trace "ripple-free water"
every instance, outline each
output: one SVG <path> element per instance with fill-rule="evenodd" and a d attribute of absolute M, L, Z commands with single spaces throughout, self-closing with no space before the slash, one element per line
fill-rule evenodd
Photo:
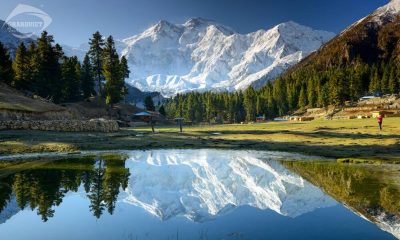
<path fill-rule="evenodd" d="M 0 239 L 108 239 L 377 239 L 394 239 L 398 231 L 396 208 L 390 212 L 380 206 L 368 215 L 356 207 L 348 206 L 347 199 L 343 198 L 347 206 L 341 205 L 341 195 L 332 190 L 333 198 L 298 174 L 304 173 L 292 160 L 307 160 L 311 163 L 317 159 L 295 154 L 273 152 L 214 150 L 164 150 L 132 151 L 115 154 L 96 153 L 83 156 L 42 158 L 32 161 L 23 159 L 0 161 Z M 389 201 L 397 193 L 390 190 Z M 382 219 L 382 213 L 394 215 Z M 290 161 L 293 165 L 289 166 L 280 161 Z M 322 164 L 333 164 L 328 161 L 318 162 Z M 360 197 L 360 202 L 369 200 L 364 197 Z"/>

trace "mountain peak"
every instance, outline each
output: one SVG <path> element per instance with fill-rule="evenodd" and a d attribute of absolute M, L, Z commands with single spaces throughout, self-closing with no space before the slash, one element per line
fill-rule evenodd
<path fill-rule="evenodd" d="M 175 28 L 176 26 L 176 25 L 165 20 L 162 20 L 158 21 L 154 26 L 153 24 L 153 28 L 159 30 L 159 29 L 168 28 Z"/>
<path fill-rule="evenodd" d="M 165 33 L 174 33 L 172 32 L 180 33 L 181 31 L 180 27 L 172 23 L 165 20 L 161 20 L 147 30 L 146 32 L 150 33 L 151 34 L 160 33 L 164 32 Z"/>
<path fill-rule="evenodd" d="M 299 26 L 303 26 L 297 23 L 298 22 L 290 21 L 286 21 L 288 22 L 284 22 L 277 25 L 277 27 L 282 27 L 293 26 L 297 26 L 295 27 Z"/>
<path fill-rule="evenodd" d="M 230 28 L 211 20 L 197 17 L 191 18 L 182 24 L 173 24 L 166 21 L 161 21 L 156 25 L 140 34 L 124 40 L 127 46 L 121 53 L 128 58 L 129 66 L 133 73 L 128 82 L 132 85 L 144 91 L 159 91 L 165 96 L 172 96 L 176 94 L 191 91 L 206 91 L 210 90 L 223 91 L 233 91 L 237 89 L 243 89 L 263 77 L 268 80 L 275 78 L 285 70 L 318 48 L 333 37 L 332 33 L 314 30 L 291 21 L 278 25 L 275 29 L 245 34 L 237 33 Z"/>
<path fill-rule="evenodd" d="M 127 82 L 143 91 L 156 91 L 161 92 L 166 96 L 171 96 L 181 92 L 214 90 L 221 91 L 233 91 L 237 89 L 243 89 L 263 77 L 268 80 L 273 79 L 289 67 L 296 63 L 303 57 L 316 50 L 333 36 L 321 31 L 315 31 L 291 21 L 278 25 L 278 30 L 259 31 L 246 34 L 240 34 L 227 27 L 212 20 L 197 17 L 188 19 L 184 24 L 176 24 L 163 20 L 157 22 L 141 33 L 116 42 L 116 46 L 119 53 L 128 59 L 130 69 L 133 73 Z M 6 46 L 14 52 L 18 44 L 22 40 L 16 38 L 4 27 L 0 31 L 0 42 L 11 43 Z M 68 55 L 78 55 L 88 49 L 85 45 L 79 48 L 64 47 L 64 52 Z"/>
<path fill-rule="evenodd" d="M 167 26 L 174 25 L 166 20 L 163 20 L 163 19 L 159 21 L 158 21 L 156 25 Z"/>
<path fill-rule="evenodd" d="M 270 30 L 274 35 L 279 34 L 280 38 L 284 40 L 292 43 L 296 45 L 303 40 L 304 45 L 309 45 L 305 42 L 315 40 L 315 38 L 321 39 L 322 43 L 326 42 L 326 40 L 334 37 L 334 34 L 326 31 L 315 30 L 311 28 L 297 23 L 293 21 L 290 21 L 279 24 Z"/>
<path fill-rule="evenodd" d="M 303 31 L 315 31 L 315 30 L 309 27 L 305 26 L 293 21 L 289 21 L 282 23 L 275 26 L 274 29 L 278 30 L 279 31 Z"/>
<path fill-rule="evenodd" d="M 200 17 L 193 17 L 195 18 L 191 18 L 185 22 L 182 26 L 188 29 L 199 29 L 203 28 L 205 29 L 211 26 L 213 26 L 226 35 L 231 35 L 235 33 L 236 32 L 232 29 L 224 25 L 218 23 L 213 20 L 207 19 Z"/>
<path fill-rule="evenodd" d="M 215 21 L 207 19 L 200 17 L 193 17 L 195 18 L 191 18 L 184 23 L 183 25 L 187 27 L 195 27 L 201 25 L 208 25 L 215 24 Z"/>
<path fill-rule="evenodd" d="M 391 0 L 389 4 L 387 4 L 388 7 L 393 10 L 400 11 L 400 0 Z"/>
<path fill-rule="evenodd" d="M 382 16 L 399 14 L 400 12 L 400 0 L 391 0 L 389 3 L 379 8 L 375 11 L 373 15 L 378 16 Z"/>

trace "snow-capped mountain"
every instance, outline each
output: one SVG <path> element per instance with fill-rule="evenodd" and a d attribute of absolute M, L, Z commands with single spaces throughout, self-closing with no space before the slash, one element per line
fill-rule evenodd
<path fill-rule="evenodd" d="M 10 26 L 6 23 L 4 21 L 0 20 L 0 42 L 5 45 L 5 46 L 9 51 L 11 56 L 14 57 L 18 46 L 22 41 L 26 46 L 27 47 L 32 42 L 36 41 L 36 36 L 35 36 L 31 38 L 19 38 L 14 35 L 22 35 L 15 29 Z M 85 44 L 79 47 L 73 47 L 66 45 L 62 45 L 63 51 L 65 55 L 69 57 L 76 56 L 82 61 L 88 49 Z"/>
<path fill-rule="evenodd" d="M 16 37 L 13 33 L 18 33 L 18 31 L 7 24 L 4 21 L 0 20 L 0 41 L 9 51 L 11 56 L 14 56 L 17 48 L 20 43 L 22 42 L 27 45 L 34 40 L 27 38 L 20 38 Z"/>
<path fill-rule="evenodd" d="M 77 47 L 72 47 L 68 45 L 61 45 L 62 48 L 65 55 L 65 56 L 69 57 L 76 56 L 82 63 L 83 61 L 88 49 L 84 48 L 81 47 L 83 46 Z"/>
<path fill-rule="evenodd" d="M 127 83 L 144 91 L 152 92 L 157 91 L 168 97 L 177 93 L 192 91 L 225 90 L 231 91 L 245 88 L 251 85 L 259 86 L 267 81 L 276 77 L 289 67 L 297 63 L 333 37 L 333 33 L 322 31 L 317 31 L 293 22 L 282 23 L 269 30 L 260 30 L 256 32 L 247 34 L 239 34 L 230 28 L 217 23 L 213 21 L 200 18 L 193 18 L 182 24 L 173 24 L 166 21 L 161 21 L 139 34 L 122 40 L 115 40 L 117 51 L 128 58 L 131 76 Z M 33 40 L 16 38 L 8 27 L 1 27 L 0 32 L 0 39 L 9 49 L 13 56 L 16 48 L 21 41 L 28 42 Z M 83 44 L 78 47 L 63 45 L 63 50 L 66 56 L 77 56 L 81 61 L 88 49 L 88 44 Z M 5 23 L 0 21 L 1 26 Z"/>
<path fill-rule="evenodd" d="M 380 20 L 383 18 L 389 18 L 393 20 L 396 14 L 397 16 L 400 12 L 400 0 L 391 0 L 388 4 L 382 7 L 377 9 L 372 15 L 375 19 L 379 21 Z"/>
<path fill-rule="evenodd" d="M 217 150 L 153 150 L 144 152 L 134 151 L 125 165 L 130 169 L 131 176 L 126 192 L 119 195 L 121 201 L 141 207 L 150 213 L 164 220 L 177 216 L 184 216 L 194 221 L 206 221 L 240 206 L 248 205 L 261 209 L 270 209 L 280 214 L 291 217 L 296 217 L 316 209 L 336 205 L 336 201 L 326 195 L 316 187 L 307 182 L 303 178 L 288 171 L 275 160 L 287 158 L 293 159 L 302 158 L 293 154 L 266 152 L 262 153 L 243 151 L 222 152 Z"/>
<path fill-rule="evenodd" d="M 338 37 L 339 37 L 348 32 L 350 32 L 358 26 L 364 24 L 369 23 L 369 24 L 373 23 L 373 25 L 377 24 L 378 25 L 387 24 L 385 23 L 396 21 L 397 16 L 400 14 L 400 0 L 391 0 L 389 3 L 381 7 L 376 10 L 371 14 L 359 20 L 351 25 L 342 32 Z"/>
<path fill-rule="evenodd" d="M 231 29 L 213 21 L 197 18 L 193 18 L 182 24 L 173 24 L 166 21 L 160 21 L 142 33 L 121 41 L 127 46 L 120 53 L 128 58 L 132 77 L 127 82 L 140 89 L 148 91 L 158 91 L 167 96 L 182 92 L 196 90 L 200 91 L 213 90 L 231 90 L 243 89 L 254 83 L 261 78 L 265 80 L 273 79 L 289 67 L 295 64 L 332 38 L 335 34 L 323 31 L 317 31 L 293 22 L 282 23 L 269 30 L 260 30 L 256 32 L 247 34 L 239 34 Z"/>

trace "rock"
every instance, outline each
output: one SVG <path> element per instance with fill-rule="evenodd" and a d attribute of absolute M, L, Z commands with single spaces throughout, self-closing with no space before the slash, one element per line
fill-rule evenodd
<path fill-rule="evenodd" d="M 4 121 L 0 121 L 0 130 L 19 129 L 50 131 L 75 132 L 115 132 L 119 130 L 119 126 L 117 122 L 113 120 L 97 119 L 92 119 L 87 121 L 85 120 L 44 120 L 32 121 L 24 120 Z"/>

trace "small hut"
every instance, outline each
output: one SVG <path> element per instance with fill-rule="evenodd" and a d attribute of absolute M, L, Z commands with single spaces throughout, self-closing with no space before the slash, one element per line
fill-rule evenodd
<path fill-rule="evenodd" d="M 156 117 L 153 113 L 149 112 L 142 112 L 134 114 L 134 119 L 137 119 L 144 122 L 149 123 L 150 123 L 152 130 L 153 134 L 155 132 L 154 127 L 155 121 L 156 123 L 155 118 Z"/>
<path fill-rule="evenodd" d="M 259 123 L 265 122 L 266 120 L 265 116 L 259 116 L 257 117 L 256 118 L 256 122 Z"/>
<path fill-rule="evenodd" d="M 149 123 L 153 118 L 153 114 L 152 114 L 149 112 L 141 112 L 134 114 L 134 118 L 139 120 L 145 122 Z"/>

